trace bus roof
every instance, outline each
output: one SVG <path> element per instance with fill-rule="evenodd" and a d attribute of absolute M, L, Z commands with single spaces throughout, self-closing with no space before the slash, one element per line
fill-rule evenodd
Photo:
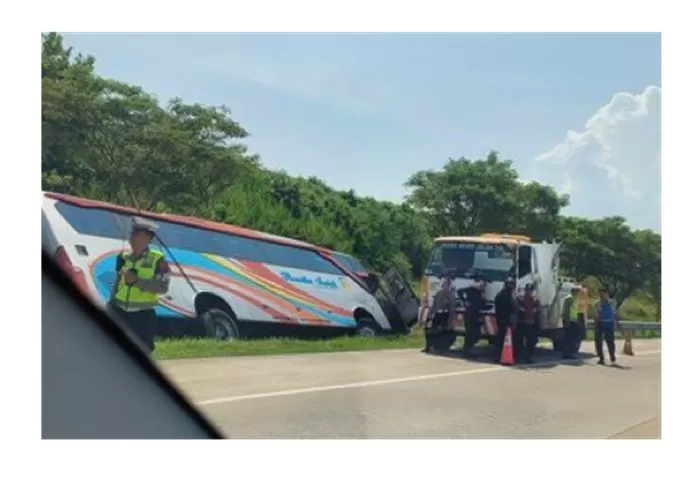
<path fill-rule="evenodd" d="M 445 243 L 449 242 L 468 243 L 499 244 L 517 245 L 531 242 L 530 238 L 526 236 L 505 235 L 493 234 L 485 234 L 478 236 L 445 236 L 434 239 L 434 243 Z"/>
<path fill-rule="evenodd" d="M 206 230 L 231 234 L 249 238 L 307 249 L 316 252 L 326 252 L 324 249 L 309 243 L 232 225 L 215 222 L 195 217 L 174 214 L 158 213 L 117 205 L 111 203 L 78 197 L 60 193 L 43 192 L 44 196 L 81 207 L 88 208 L 103 209 L 125 214 L 134 215 L 152 219 L 190 226 Z"/>

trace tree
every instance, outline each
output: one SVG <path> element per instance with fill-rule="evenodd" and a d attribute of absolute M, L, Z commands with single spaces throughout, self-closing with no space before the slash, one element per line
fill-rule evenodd
<path fill-rule="evenodd" d="M 211 198 L 232 182 L 236 176 L 257 162 L 257 158 L 246 156 L 246 148 L 236 141 L 247 136 L 247 132 L 231 118 L 228 109 L 186 103 L 179 99 L 170 100 L 163 108 L 156 98 L 138 87 L 95 76 L 93 58 L 72 57 L 72 51 L 63 47 L 60 35 L 44 35 L 42 62 L 42 123 L 44 130 L 42 186 L 146 209 L 169 209 L 176 204 L 180 212 L 201 213 L 211 206 Z"/>
<path fill-rule="evenodd" d="M 652 231 L 631 231 L 624 218 L 615 216 L 598 220 L 590 220 L 578 218 L 567 218 L 563 221 L 562 234 L 566 246 L 562 254 L 563 267 L 580 280 L 588 275 L 594 277 L 610 290 L 616 299 L 619 308 L 632 293 L 641 289 L 660 275 L 661 259 L 660 236 Z"/>
<path fill-rule="evenodd" d="M 660 273 L 652 278 L 649 284 L 649 291 L 656 308 L 656 317 L 659 321 L 661 317 L 662 305 L 661 280 L 661 275 Z"/>
<path fill-rule="evenodd" d="M 81 187 L 78 183 L 89 182 L 89 171 L 85 165 L 85 132 L 91 127 L 89 115 L 81 114 L 88 109 L 95 95 L 96 79 L 94 72 L 94 57 L 73 56 L 72 49 L 64 47 L 61 36 L 51 32 L 42 36 L 42 188 L 63 192 L 73 192 Z"/>
<path fill-rule="evenodd" d="M 411 176 L 405 184 L 411 189 L 407 202 L 425 215 L 433 226 L 433 233 L 461 235 L 469 235 L 487 232 L 503 232 L 531 234 L 538 238 L 551 236 L 555 233 L 560 209 L 568 204 L 568 197 L 557 195 L 553 188 L 533 182 L 525 185 L 520 181 L 511 161 L 500 160 L 496 152 L 491 152 L 485 160 L 469 160 L 465 158 L 450 161 L 439 171 L 420 171 Z"/>

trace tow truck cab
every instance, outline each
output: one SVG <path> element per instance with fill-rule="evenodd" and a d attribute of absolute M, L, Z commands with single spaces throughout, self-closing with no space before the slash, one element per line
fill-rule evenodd
<path fill-rule="evenodd" d="M 464 324 L 463 319 L 464 305 L 457 294 L 458 290 L 470 287 L 475 283 L 475 277 L 480 276 L 487 281 L 485 293 L 486 308 L 480 312 L 483 318 L 482 334 L 488 338 L 496 334 L 494 298 L 503 287 L 507 279 L 512 278 L 516 284 L 516 295 L 523 296 L 526 284 L 533 284 L 536 293 L 542 305 L 539 321 L 540 335 L 554 337 L 558 336 L 557 329 L 561 328 L 558 274 L 560 245 L 556 243 L 534 243 L 530 237 L 519 235 L 497 234 L 483 234 L 478 236 L 453 236 L 436 238 L 433 242 L 433 248 L 421 282 L 420 293 L 422 307 L 429 307 L 438 288 L 443 274 L 449 271 L 454 276 L 453 287 L 458 304 L 458 321 L 456 327 L 457 333 L 464 333 Z"/>

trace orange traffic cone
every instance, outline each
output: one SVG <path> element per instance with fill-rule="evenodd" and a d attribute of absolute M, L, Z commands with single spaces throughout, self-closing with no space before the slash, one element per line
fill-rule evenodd
<path fill-rule="evenodd" d="M 508 327 L 505 335 L 504 342 L 501 355 L 500 363 L 504 365 L 514 365 L 515 361 L 514 360 L 513 346 L 512 339 L 512 328 Z"/>
<path fill-rule="evenodd" d="M 634 356 L 631 337 L 632 335 L 631 331 L 627 331 L 625 335 L 625 341 L 623 345 L 623 354 L 626 355 L 630 356 Z"/>

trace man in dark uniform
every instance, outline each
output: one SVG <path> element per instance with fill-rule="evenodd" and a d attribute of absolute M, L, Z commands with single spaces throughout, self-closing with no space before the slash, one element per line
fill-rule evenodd
<path fill-rule="evenodd" d="M 465 306 L 465 336 L 464 345 L 462 351 L 463 356 L 467 357 L 472 348 L 479 340 L 481 336 L 481 317 L 480 313 L 484 309 L 486 304 L 484 296 L 486 286 L 486 282 L 480 275 L 473 278 L 475 283 L 469 287 L 464 289 L 459 289 L 458 293 Z"/>
<path fill-rule="evenodd" d="M 526 363 L 533 363 L 533 355 L 537 338 L 538 330 L 537 318 L 541 304 L 534 294 L 534 286 L 528 283 L 525 287 L 525 293 L 524 297 L 518 299 L 519 312 L 518 315 L 518 323 L 515 335 L 515 345 L 516 356 L 523 359 Z"/>
<path fill-rule="evenodd" d="M 513 278 L 508 278 L 505 283 L 501 291 L 499 291 L 494 300 L 495 311 L 498 329 L 495 346 L 495 355 L 494 360 L 496 363 L 500 362 L 501 354 L 505 339 L 507 328 L 511 327 L 515 328 L 517 317 L 517 303 L 514 294 L 515 282 Z"/>
<path fill-rule="evenodd" d="M 135 335 L 145 349 L 150 353 L 155 349 L 154 343 L 156 332 L 156 318 L 155 309 L 160 295 L 167 293 L 170 281 L 170 269 L 163 253 L 150 248 L 150 244 L 155 235 L 155 227 L 142 221 L 134 221 L 129 240 L 131 252 L 123 251 L 117 258 L 116 265 L 117 277 L 108 302 L 109 307 Z"/>
<path fill-rule="evenodd" d="M 454 333 L 451 329 L 456 313 L 456 302 L 452 288 L 452 275 L 448 273 L 443 276 L 441 287 L 436 293 L 434 297 L 428 313 L 427 322 L 425 325 L 425 347 L 424 352 L 444 352 L 451 346 L 454 339 Z"/>

